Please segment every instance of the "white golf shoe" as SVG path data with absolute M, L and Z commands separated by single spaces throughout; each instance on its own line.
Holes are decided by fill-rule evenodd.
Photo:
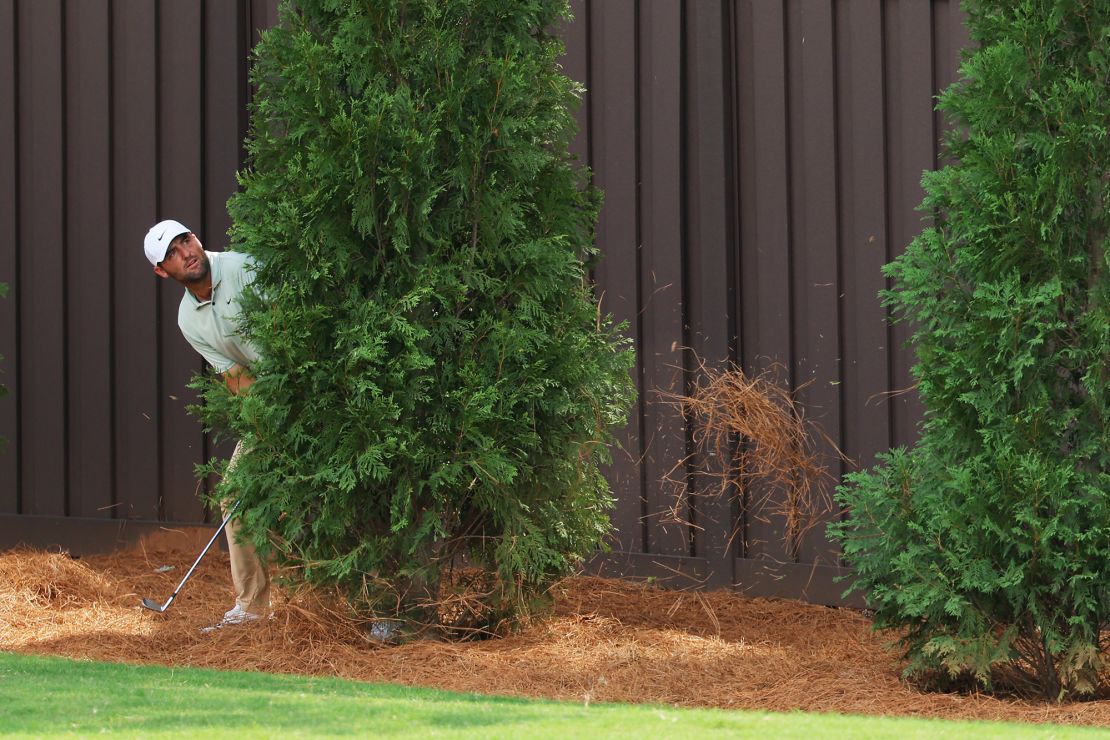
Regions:
M 236 604 L 233 608 L 227 611 L 219 622 L 201 629 L 201 633 L 208 633 L 229 626 L 239 625 L 261 621 L 267 618 L 265 615 L 246 611 Z M 268 618 L 273 617 L 272 612 Z

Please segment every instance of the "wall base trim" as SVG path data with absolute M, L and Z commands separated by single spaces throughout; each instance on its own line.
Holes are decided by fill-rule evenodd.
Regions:
M 867 604 L 861 594 L 854 592 L 845 598 L 844 593 L 852 583 L 848 580 L 837 580 L 852 574 L 850 569 L 838 566 L 797 563 L 782 563 L 768 560 L 736 559 L 734 589 L 746 595 L 773 598 L 789 598 L 816 604 L 857 608 L 866 608 Z
M 0 551 L 22 546 L 40 549 L 68 552 L 73 555 L 99 554 L 141 545 L 149 549 L 183 549 L 199 551 L 212 536 L 215 526 L 199 524 L 176 524 L 152 521 L 0 514 Z M 221 536 L 219 543 L 226 550 L 226 541 Z

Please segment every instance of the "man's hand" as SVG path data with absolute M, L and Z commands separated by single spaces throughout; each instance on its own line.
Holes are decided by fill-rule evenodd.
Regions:
M 222 374 L 228 388 L 232 393 L 237 395 L 246 391 L 255 381 L 253 377 L 247 369 L 237 364 Z

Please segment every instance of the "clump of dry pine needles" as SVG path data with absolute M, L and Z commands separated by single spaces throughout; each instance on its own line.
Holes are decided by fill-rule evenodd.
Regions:
M 787 551 L 795 555 L 802 536 L 833 508 L 827 485 L 833 480 L 823 459 L 827 452 L 843 457 L 819 425 L 808 419 L 793 392 L 777 380 L 783 369 L 776 365 L 752 377 L 737 368 L 713 369 L 701 364 L 694 385 L 687 394 L 661 393 L 662 400 L 677 405 L 692 427 L 693 453 L 673 467 L 666 478 L 677 492 L 673 514 L 676 519 L 692 489 L 700 495 L 741 496 L 747 517 L 767 522 L 773 518 L 780 521 Z

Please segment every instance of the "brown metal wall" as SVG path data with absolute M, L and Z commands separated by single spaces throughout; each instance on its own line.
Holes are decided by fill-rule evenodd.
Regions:
M 660 480 L 689 450 L 690 431 L 657 391 L 681 389 L 696 356 L 714 368 L 732 359 L 751 372 L 780 363 L 806 408 L 850 458 L 869 464 L 877 451 L 912 442 L 919 411 L 912 395 L 888 395 L 910 385 L 904 329 L 889 327 L 875 293 L 885 285 L 879 269 L 919 231 L 920 171 L 935 166 L 939 121 L 930 96 L 954 78 L 958 50 L 967 42 L 956 0 L 571 0 L 576 20 L 565 28 L 567 72 L 587 85 L 575 152 L 592 167 L 606 198 L 597 236 L 605 258 L 594 271 L 604 309 L 628 324 L 637 347 L 640 397 L 609 475 L 617 494 L 618 552 L 600 565 L 605 571 L 660 576 L 679 572 L 707 584 L 837 601 L 838 553 L 819 527 L 787 553 L 780 520 L 745 515 L 747 501 L 697 495 L 678 512 L 689 526 L 669 522 L 673 494 Z M 0 101 L 0 165 L 0 277 L 13 291 L 0 306 L 0 369 L 12 395 L 0 402 L 0 433 L 10 441 L 0 461 L 0 544 L 57 542 L 75 549 L 119 540 L 162 522 L 203 521 L 192 467 L 211 452 L 198 424 L 183 409 L 193 398 L 183 385 L 201 363 L 175 329 L 180 288 L 155 279 L 137 246 L 148 225 L 161 217 L 177 217 L 198 231 L 209 248 L 222 249 L 245 121 L 247 48 L 276 18 L 276 0 L 0 0 Z
M 913 442 L 921 411 L 911 387 L 905 327 L 890 328 L 876 294 L 887 285 L 879 270 L 920 231 L 921 172 L 936 167 L 941 118 L 933 112 L 933 96 L 955 78 L 959 51 L 968 42 L 957 0 L 572 0 L 576 21 L 566 35 L 569 72 L 590 88 L 579 120 L 585 132 L 576 149 L 590 163 L 606 196 L 598 237 L 605 259 L 595 273 L 605 309 L 627 323 L 637 346 L 640 401 L 621 437 L 625 448 L 609 475 L 617 491 L 618 552 L 597 566 L 604 572 L 658 576 L 837 604 L 843 587 L 838 549 L 818 525 L 789 552 L 781 517 L 753 514 L 751 503 L 775 492 L 752 487 L 738 500 L 700 492 L 676 512 L 689 526 L 670 523 L 673 500 L 660 480 L 690 447 L 690 431 L 672 407 L 658 402 L 659 391 L 682 391 L 699 360 L 714 368 L 732 360 L 752 374 L 781 365 L 780 379 L 797 390 L 803 408 L 855 463 L 871 465 L 877 452 Z M 837 477 L 856 465 L 839 463 L 829 454 Z
M 9 440 L 0 460 L 0 542 L 42 539 L 41 532 L 61 532 L 60 541 L 96 542 L 120 535 L 122 522 L 199 522 L 205 518 L 192 468 L 209 453 L 207 440 L 184 406 L 195 398 L 183 385 L 202 364 L 175 327 L 180 289 L 154 278 L 138 246 L 145 231 L 156 219 L 172 215 L 199 231 L 209 248 L 223 249 L 229 224 L 224 203 L 234 189 L 246 119 L 246 60 L 254 25 L 273 23 L 273 3 L 217 0 L 0 0 L 0 151 L 0 278 L 12 291 L 0 307 L 0 370 L 11 395 L 0 402 L 0 433 Z

